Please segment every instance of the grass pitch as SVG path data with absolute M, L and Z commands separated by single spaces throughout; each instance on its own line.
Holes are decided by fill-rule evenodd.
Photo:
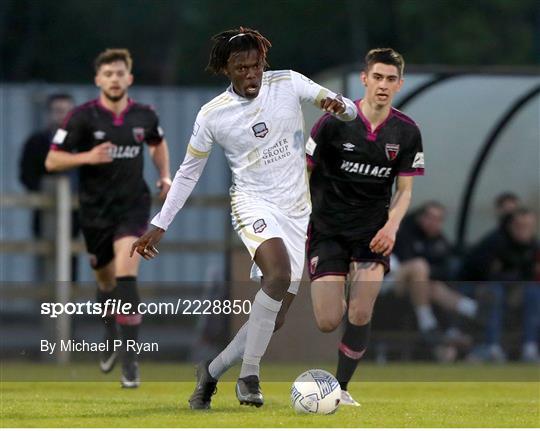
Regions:
M 5 427 L 540 427 L 540 388 L 538 367 L 514 365 L 492 368 L 487 367 L 416 365 L 361 365 L 358 374 L 369 380 L 350 383 L 350 391 L 362 404 L 361 408 L 341 407 L 333 416 L 296 415 L 290 406 L 289 395 L 291 380 L 306 368 L 300 365 L 292 366 L 276 365 L 263 367 L 262 386 L 266 404 L 259 409 L 239 405 L 234 394 L 234 370 L 220 383 L 210 411 L 190 411 L 187 402 L 194 386 L 193 380 L 171 382 L 173 376 L 192 374 L 193 366 L 142 363 L 142 386 L 135 390 L 122 390 L 117 380 L 119 371 L 105 379 L 97 370 L 97 365 L 77 364 L 62 369 L 53 365 L 21 364 L 2 364 L 2 381 L 0 389 L 0 426 Z M 324 368 L 332 370 L 334 365 L 329 364 Z M 69 381 L 75 375 L 80 381 Z

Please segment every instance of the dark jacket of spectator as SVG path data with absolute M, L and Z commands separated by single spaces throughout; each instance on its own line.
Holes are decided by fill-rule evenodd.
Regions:
M 430 278 L 437 280 L 447 280 L 450 276 L 450 268 L 452 253 L 452 246 L 442 232 L 434 236 L 428 236 L 421 227 L 418 222 L 414 214 L 405 218 L 397 234 L 395 246 L 393 251 L 401 263 L 416 258 L 424 258 L 430 267 Z
M 501 225 L 498 229 L 486 236 L 465 255 L 462 278 L 471 281 L 528 281 L 534 279 L 535 273 L 536 258 L 539 248 L 536 238 L 526 242 L 519 242 L 513 239 L 508 229 L 509 221 Z

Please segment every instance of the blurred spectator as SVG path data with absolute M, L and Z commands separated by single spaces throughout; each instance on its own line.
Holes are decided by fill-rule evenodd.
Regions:
M 474 320 L 479 317 L 481 311 L 477 301 L 463 295 L 442 282 L 453 279 L 455 272 L 452 262 L 452 247 L 444 235 L 443 230 L 445 215 L 445 208 L 439 202 L 429 201 L 405 219 L 398 233 L 394 250 L 394 255 L 399 261 L 397 268 L 392 268 L 392 274 L 396 284 L 395 292 L 398 296 L 407 293 L 411 299 L 416 315 L 418 327 L 425 341 L 431 345 L 454 343 L 463 344 L 468 344 L 471 340 L 455 329 L 445 335 L 441 332 L 439 323 L 431 305 L 436 304 L 445 310 Z
M 501 224 L 505 216 L 507 216 L 513 212 L 518 208 L 520 204 L 520 200 L 518 196 L 511 192 L 505 192 L 500 194 L 496 197 L 494 202 L 495 212 L 497 219 Z
M 42 189 L 42 180 L 45 175 L 49 175 L 46 171 L 44 163 L 54 134 L 59 127 L 61 127 L 63 120 L 69 112 L 74 106 L 73 98 L 69 94 L 59 93 L 48 96 L 46 103 L 46 119 L 47 123 L 44 129 L 33 132 L 27 139 L 24 144 L 20 158 L 19 171 L 19 179 L 26 189 L 31 192 L 40 192 Z M 32 220 L 32 231 L 34 238 L 39 239 L 43 238 L 42 214 L 42 210 L 34 210 Z M 44 275 L 43 260 L 38 258 L 36 277 L 39 280 L 43 280 Z M 76 237 L 78 233 L 78 220 L 75 213 L 74 214 L 72 225 L 72 236 Z M 72 188 L 77 187 L 76 176 L 76 172 L 71 175 L 71 180 Z M 73 263 L 73 279 L 76 279 L 76 270 L 77 262 L 74 258 Z
M 506 299 L 518 289 L 523 307 L 523 331 L 522 360 L 536 362 L 540 361 L 538 345 L 540 310 L 540 289 L 535 280 L 536 261 L 539 251 L 538 241 L 536 237 L 536 214 L 530 210 L 525 208 L 519 208 L 505 216 L 499 228 L 482 239 L 470 251 L 466 257 L 463 270 L 463 279 L 471 281 L 485 281 L 490 283 L 476 284 L 476 292 L 489 298 L 492 303 L 492 308 L 488 319 L 484 343 L 471 354 L 470 360 L 481 360 L 504 361 L 506 357 L 501 344 L 501 337 Z

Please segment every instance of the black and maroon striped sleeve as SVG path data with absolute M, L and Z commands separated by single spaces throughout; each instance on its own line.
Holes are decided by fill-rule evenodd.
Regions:
M 326 142 L 326 136 L 328 136 L 328 127 L 331 122 L 333 117 L 327 113 L 322 116 L 314 125 L 311 131 L 310 136 L 306 144 L 306 158 L 308 167 L 311 171 L 317 164 L 319 159 L 319 150 L 320 146 L 324 146 Z
M 149 114 L 151 118 L 151 126 L 147 133 L 146 140 L 147 144 L 152 146 L 160 144 L 164 138 L 164 134 L 162 129 L 159 123 L 159 118 L 156 112 L 151 108 L 149 108 Z
M 400 158 L 397 169 L 399 176 L 419 176 L 424 175 L 424 154 L 421 133 L 418 127 L 415 126 L 408 144 L 404 150 L 400 155 Z
M 64 120 L 62 126 L 58 128 L 53 137 L 50 147 L 51 150 L 56 151 L 76 152 L 81 149 L 81 145 L 87 133 L 86 133 L 88 129 L 85 122 L 84 107 L 78 107 L 70 111 Z

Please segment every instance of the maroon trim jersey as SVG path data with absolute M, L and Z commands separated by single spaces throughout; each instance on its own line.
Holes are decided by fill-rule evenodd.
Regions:
M 149 211 L 150 199 L 149 189 L 143 177 L 143 145 L 157 145 L 162 141 L 163 135 L 157 115 L 153 109 L 148 106 L 139 104 L 130 99 L 125 110 L 118 115 L 106 108 L 96 99 L 75 108 L 66 118 L 63 125 L 54 135 L 51 150 L 66 151 L 74 153 L 87 151 L 104 142 L 111 141 L 116 147 L 112 152 L 113 162 L 96 165 L 84 165 L 80 167 L 80 180 L 79 195 L 81 207 L 81 226 L 103 227 L 113 225 L 122 221 L 128 211 L 137 211 L 137 207 L 143 202 L 145 211 Z
M 386 223 L 394 179 L 399 175 L 424 175 L 424 157 L 420 130 L 413 120 L 393 107 L 383 123 L 373 130 L 361 111 L 359 101 L 356 101 L 359 113 L 355 121 L 343 122 L 326 113 L 314 126 L 306 146 L 307 158 L 312 171 L 310 182 L 312 209 L 311 221 L 317 231 L 330 235 L 364 236 L 374 234 Z

